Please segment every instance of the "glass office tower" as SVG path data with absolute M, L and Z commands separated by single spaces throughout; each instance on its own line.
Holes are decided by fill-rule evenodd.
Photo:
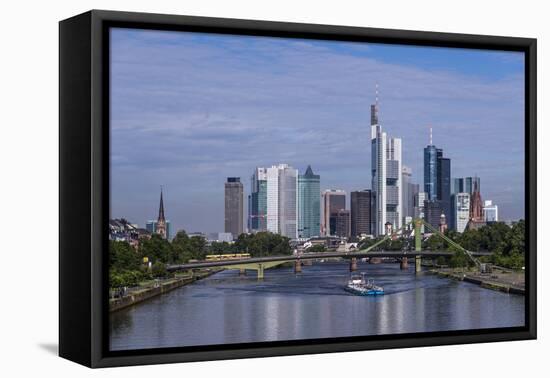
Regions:
M 298 175 L 298 226 L 297 230 L 298 238 L 310 238 L 316 236 L 320 236 L 320 176 L 314 174 L 310 166 L 308 166 L 304 175 Z

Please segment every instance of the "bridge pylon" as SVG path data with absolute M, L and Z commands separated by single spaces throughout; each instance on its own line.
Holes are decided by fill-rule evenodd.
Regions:
M 356 271 L 358 267 L 357 266 L 357 259 L 356 257 L 352 257 L 350 261 L 350 269 L 349 267 L 350 272 L 352 272 Z
M 297 274 L 302 272 L 302 264 L 300 259 L 296 259 L 294 265 L 294 273 Z
M 422 250 L 422 224 L 423 224 L 422 220 L 418 219 L 417 218 L 414 222 L 415 250 L 417 252 L 421 252 Z M 415 259 L 415 273 L 417 273 L 421 272 L 422 268 L 422 263 L 421 256 L 416 254 Z

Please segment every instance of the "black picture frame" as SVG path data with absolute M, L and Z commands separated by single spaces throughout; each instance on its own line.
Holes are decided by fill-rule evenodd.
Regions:
M 60 22 L 59 53 L 59 156 L 60 213 L 59 236 L 59 356 L 90 367 L 101 367 L 273 356 L 472 343 L 536 339 L 536 63 L 536 39 L 367 28 L 153 14 L 93 10 Z M 107 269 L 108 237 L 106 227 L 109 211 L 109 54 L 107 32 L 113 25 L 144 29 L 193 31 L 243 35 L 293 37 L 332 40 L 389 43 L 410 45 L 517 51 L 525 52 L 525 133 L 526 275 L 526 327 L 355 337 L 333 339 L 254 343 L 237 345 L 170 348 L 116 352 L 108 351 Z

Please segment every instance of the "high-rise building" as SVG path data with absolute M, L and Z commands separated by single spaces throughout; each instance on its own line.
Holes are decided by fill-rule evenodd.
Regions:
M 320 236 L 320 201 L 321 197 L 320 188 L 320 176 L 313 173 L 311 166 L 308 166 L 304 175 L 298 175 L 298 224 L 297 233 L 299 238 L 310 238 L 316 236 Z
M 426 222 L 438 229 L 441 217 L 443 213 L 442 202 L 438 200 L 426 200 L 424 203 L 424 213 Z
M 425 218 L 424 209 L 424 205 L 426 200 L 428 200 L 428 193 L 424 192 L 419 192 L 415 195 L 414 200 L 414 218 L 420 218 L 424 219 Z
M 286 164 L 281 164 L 267 168 L 267 230 L 271 232 L 281 234 L 294 240 L 297 236 L 297 182 L 298 174 L 297 170 Z
M 334 236 L 349 238 L 351 233 L 350 224 L 350 210 L 341 209 L 331 215 L 330 222 L 331 235 Z
M 225 186 L 225 232 L 230 232 L 236 240 L 240 234 L 243 234 L 243 210 L 244 194 L 243 185 L 240 181 L 240 177 L 228 177 Z
M 480 178 L 476 176 L 474 177 L 465 177 L 464 180 L 464 191 L 473 194 L 476 188 L 478 192 L 481 192 L 480 179 Z
M 428 194 L 429 201 L 439 201 L 442 213 L 449 217 L 451 213 L 451 159 L 443 157 L 443 149 L 437 148 L 433 143 L 432 134 L 432 130 L 430 127 L 430 142 L 428 146 L 424 148 L 424 189 Z M 448 219 L 450 220 L 452 224 L 452 219 Z
M 350 209 L 351 207 L 351 237 L 358 237 L 362 235 L 372 235 L 372 227 L 371 229 L 373 214 L 372 215 L 374 202 L 371 190 L 365 190 L 361 191 L 357 191 L 351 192 Z
M 450 216 L 451 212 L 451 159 L 442 157 L 443 153 L 441 149 L 438 149 L 438 158 L 437 162 L 438 166 L 437 195 L 438 200 L 442 201 L 442 211 L 446 216 Z
M 267 229 L 267 169 L 258 167 L 254 172 L 251 178 L 251 190 L 248 213 L 249 213 L 248 220 L 249 228 L 251 232 L 266 231 Z
M 374 193 L 375 203 L 375 227 L 373 231 L 374 235 L 380 235 L 384 233 L 386 222 L 390 222 L 396 228 L 400 228 L 402 224 L 403 213 L 402 208 L 402 148 L 400 138 L 391 138 L 383 131 L 378 118 L 378 100 L 376 104 L 371 106 L 371 159 L 372 189 Z
M 321 236 L 329 236 L 334 234 L 331 231 L 331 216 L 340 210 L 346 210 L 346 191 L 341 190 L 328 189 L 330 190 L 324 190 L 322 194 L 322 206 L 321 229 Z
M 454 223 L 450 227 L 460 233 L 463 233 L 467 226 L 469 221 L 470 209 L 470 194 L 465 192 L 461 192 L 453 194 L 452 199 L 452 210 Z
M 484 202 L 483 211 L 485 219 L 485 222 L 498 222 L 498 206 L 495 204 L 493 204 L 492 200 L 485 200 Z
M 461 193 L 466 193 L 473 194 L 474 189 L 477 185 L 477 187 L 480 192 L 480 178 L 476 176 L 476 177 L 453 178 L 453 185 L 451 191 L 452 194 Z
M 428 195 L 428 200 L 436 200 L 437 198 L 437 148 L 429 142 L 431 144 L 424 148 L 424 190 Z
M 414 218 L 415 197 L 419 191 L 419 185 L 412 183 L 412 169 L 406 166 L 403 166 L 402 171 L 402 178 L 403 196 L 402 194 L 403 204 L 402 208 L 403 212 L 403 222 L 406 223 L 406 219 L 410 219 Z

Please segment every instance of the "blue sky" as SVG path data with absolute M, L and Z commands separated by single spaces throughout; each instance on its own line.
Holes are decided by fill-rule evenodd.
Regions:
M 240 176 L 245 186 L 245 195 L 249 193 L 249 179 L 255 167 L 287 163 L 304 172 L 308 164 L 321 176 L 321 189 L 336 188 L 350 191 L 370 188 L 370 104 L 374 101 L 376 83 L 380 92 L 380 124 L 389 135 L 403 138 L 403 164 L 413 168 L 413 181 L 423 185 L 422 155 L 429 138 L 429 126 L 433 128 L 434 143 L 451 161 L 453 177 L 480 175 L 483 199 L 492 199 L 498 206 L 501 219 L 517 219 L 524 217 L 524 58 L 522 53 L 307 40 L 122 29 L 112 29 L 111 39 L 111 217 L 123 217 L 141 225 L 157 216 L 160 185 L 164 185 L 166 214 L 175 229 L 206 232 L 223 231 L 223 184 L 227 176 Z

